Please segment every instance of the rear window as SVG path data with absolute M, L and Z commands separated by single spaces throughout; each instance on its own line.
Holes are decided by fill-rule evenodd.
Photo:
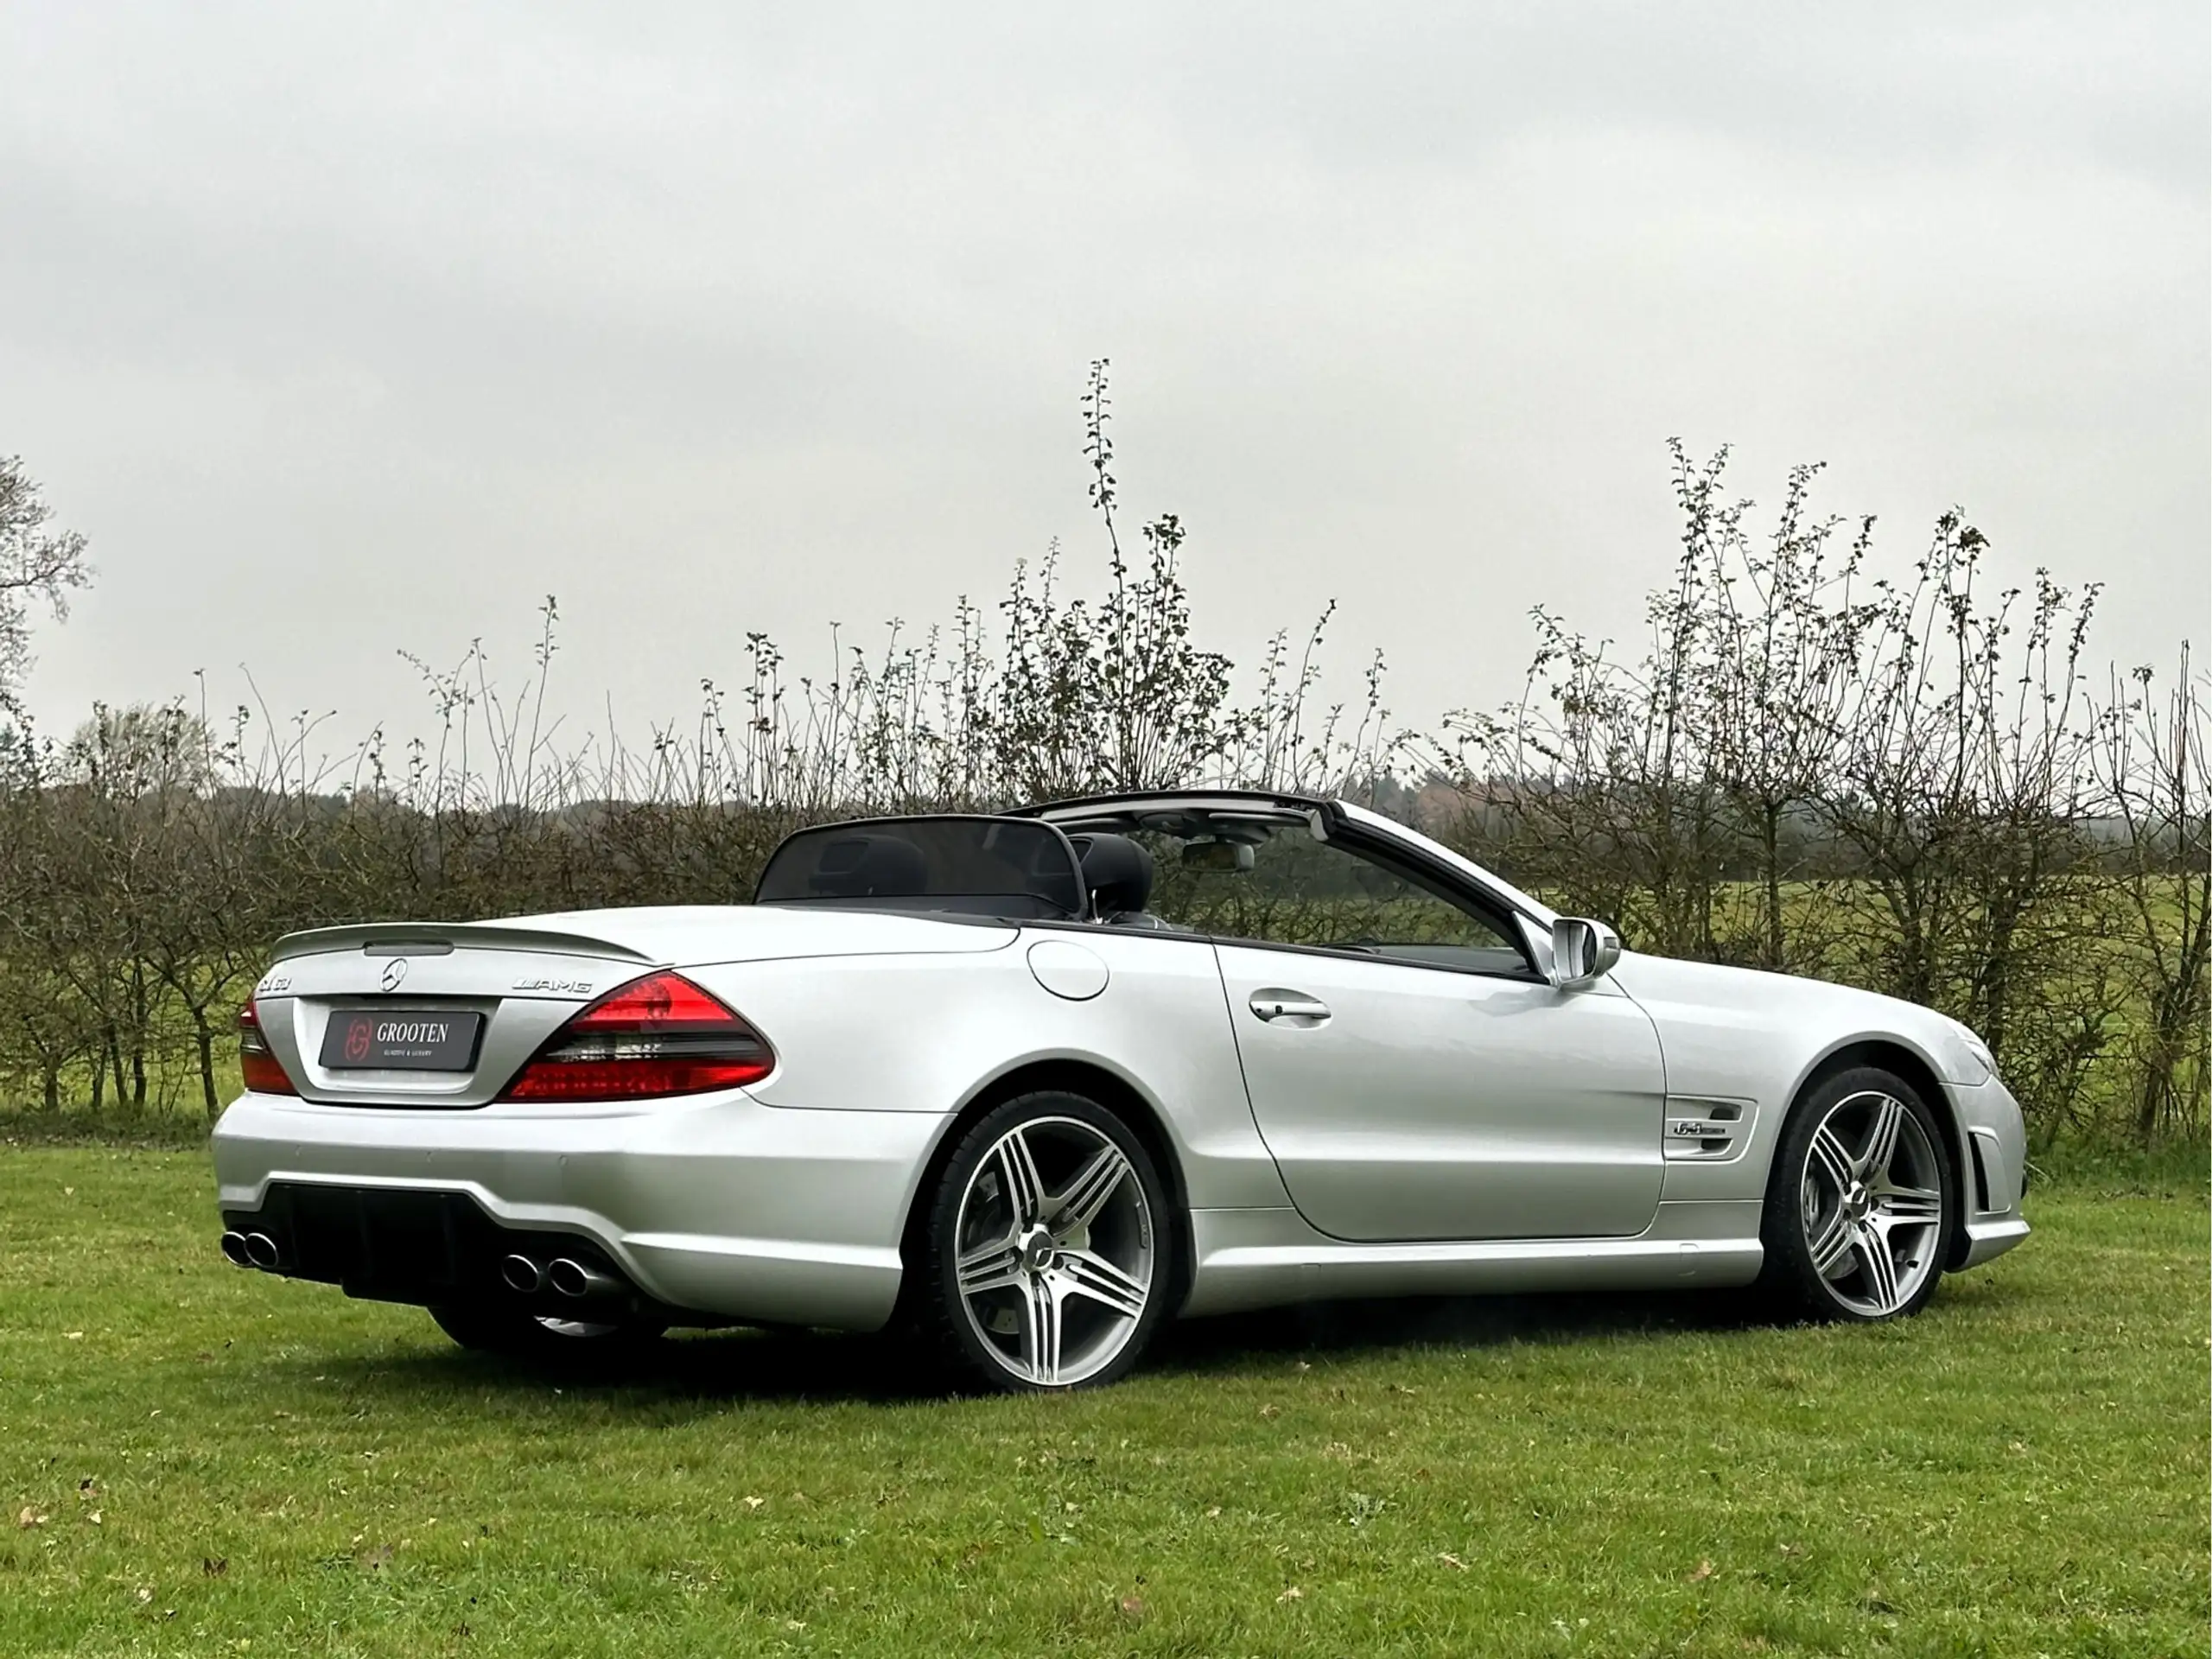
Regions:
M 946 816 L 868 820 L 801 830 L 785 839 L 768 861 L 756 892 L 755 903 L 868 909 L 930 911 L 1022 919 L 1071 918 L 1084 910 L 1084 889 L 1074 852 L 1060 830 L 1033 820 Z

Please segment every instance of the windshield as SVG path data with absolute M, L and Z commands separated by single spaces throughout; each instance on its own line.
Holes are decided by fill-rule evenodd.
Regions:
M 756 890 L 755 903 L 820 907 L 936 912 L 1018 919 L 1077 918 L 1084 909 L 1084 887 L 1073 849 L 1058 829 L 1032 820 L 943 816 L 865 820 L 801 830 L 786 838 L 771 857 Z

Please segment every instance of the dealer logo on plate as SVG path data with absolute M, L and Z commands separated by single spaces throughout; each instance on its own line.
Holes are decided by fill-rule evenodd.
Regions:
M 345 1054 L 349 1062 L 358 1063 L 368 1057 L 372 1046 L 375 1022 L 372 1018 L 358 1017 L 350 1021 L 345 1042 Z

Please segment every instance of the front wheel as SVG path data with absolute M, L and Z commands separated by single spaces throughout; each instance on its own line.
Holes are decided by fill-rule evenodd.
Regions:
M 1054 1091 L 1022 1096 L 994 1109 L 960 1140 L 931 1197 L 919 1268 L 926 1319 L 966 1375 L 1006 1392 L 1053 1390 L 1110 1382 L 1134 1365 L 1167 1310 L 1174 1236 L 1160 1177 L 1141 1143 L 1114 1114 L 1084 1096 Z
M 1822 1081 L 1791 1113 L 1777 1150 L 1762 1228 L 1770 1287 L 1790 1294 L 1816 1318 L 1866 1322 L 1909 1316 L 1923 1307 L 1936 1287 L 1957 1187 L 1942 1128 L 1927 1103 L 1903 1079 L 1876 1068 L 1854 1068 Z

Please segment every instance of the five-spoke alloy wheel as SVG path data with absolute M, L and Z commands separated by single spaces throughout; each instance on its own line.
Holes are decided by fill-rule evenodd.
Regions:
M 1764 1230 L 1770 1281 L 1789 1289 L 1818 1316 L 1867 1321 L 1913 1313 L 1926 1302 L 1941 1274 L 1954 1179 L 1940 1128 L 1916 1092 L 1898 1077 L 1872 1069 L 1854 1069 L 1826 1079 L 1802 1102 L 1785 1128 L 1772 1171 Z
M 1023 1096 L 995 1109 L 963 1137 L 944 1169 L 928 1217 L 925 1274 L 934 1324 L 969 1373 L 998 1388 L 1014 1390 L 1060 1389 L 1111 1381 L 1134 1363 L 1164 1312 L 1173 1237 L 1158 1174 L 1143 1147 L 1116 1116 L 1083 1096 L 1050 1092 Z

